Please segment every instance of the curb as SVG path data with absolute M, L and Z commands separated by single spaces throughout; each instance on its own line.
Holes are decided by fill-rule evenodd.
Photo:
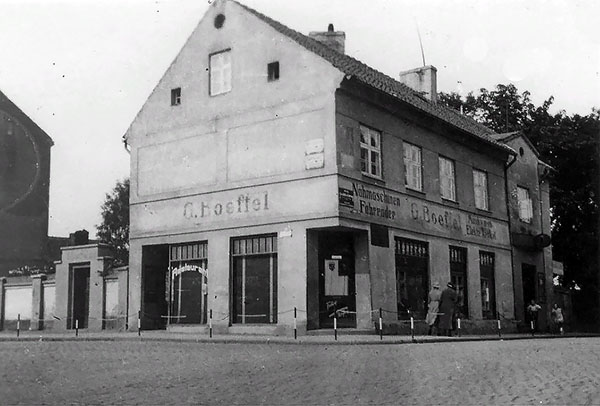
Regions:
M 301 338 L 297 340 L 288 339 L 248 337 L 244 338 L 236 337 L 225 337 L 209 338 L 204 336 L 200 337 L 161 337 L 153 336 L 147 337 L 141 336 L 88 336 L 82 335 L 78 337 L 72 336 L 51 336 L 47 337 L 41 336 L 25 335 L 20 337 L 0 336 L 0 342 L 73 342 L 77 341 L 90 342 L 125 342 L 163 342 L 184 343 L 223 344 L 302 345 L 385 345 L 418 344 L 456 343 L 467 342 L 502 341 L 572 338 L 583 338 L 600 337 L 600 334 L 567 334 L 563 335 L 513 336 L 494 337 L 490 336 L 450 337 L 415 338 L 414 340 L 409 337 L 378 340 L 350 339 L 333 340 L 305 340 Z

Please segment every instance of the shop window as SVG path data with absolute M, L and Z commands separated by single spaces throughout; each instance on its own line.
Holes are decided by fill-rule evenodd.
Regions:
M 458 316 L 462 318 L 468 318 L 469 314 L 468 309 L 468 299 L 467 276 L 467 248 L 449 246 L 450 264 L 450 271 L 451 281 L 454 285 L 457 293 L 457 304 Z
M 474 198 L 475 196 L 475 207 L 482 210 L 488 210 L 488 186 L 487 173 L 479 170 L 474 169 L 473 172 Z
M 268 80 L 269 82 L 278 80 L 279 78 L 279 62 L 277 61 L 278 62 L 273 62 L 268 64 L 267 66 L 268 74 Z
M 231 50 L 226 50 L 210 55 L 209 60 L 209 67 L 210 85 L 209 94 L 213 96 L 229 92 L 232 88 L 232 78 L 231 55 Z
M 517 187 L 517 196 L 519 211 L 519 219 L 526 223 L 531 223 L 533 215 L 533 208 L 532 203 L 528 189 L 521 187 Z
M 360 126 L 361 136 L 360 140 L 361 158 L 361 171 L 363 174 L 380 178 L 382 177 L 381 164 L 381 134 L 380 132 L 365 126 Z
M 395 247 L 396 280 L 397 296 L 397 305 L 398 319 L 403 320 L 409 319 L 411 316 L 417 319 L 424 319 L 427 312 L 428 278 L 428 263 L 429 255 L 427 242 L 402 238 L 395 238 Z
M 277 323 L 277 235 L 266 235 L 232 239 L 232 296 L 233 300 L 232 315 L 232 323 L 237 324 Z
M 482 311 L 484 319 L 494 319 L 496 314 L 495 291 L 495 253 L 480 251 L 479 257 L 480 263 L 481 289 Z
M 205 324 L 207 320 L 208 274 L 208 242 L 194 242 L 184 244 L 170 245 L 169 250 L 169 265 L 168 280 L 166 284 L 168 291 L 166 295 L 169 308 L 168 320 L 170 324 Z
M 454 161 L 440 156 L 439 161 L 440 190 L 442 198 L 453 201 L 456 201 L 455 180 L 455 168 Z
M 171 89 L 171 104 L 172 106 L 176 106 L 181 104 L 181 88 L 173 88 L 175 89 Z
M 405 186 L 410 189 L 422 191 L 422 149 L 419 147 L 405 142 L 403 145 L 405 180 Z

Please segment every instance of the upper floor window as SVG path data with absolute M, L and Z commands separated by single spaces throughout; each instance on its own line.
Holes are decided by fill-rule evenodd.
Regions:
M 381 133 L 377 131 L 364 126 L 360 126 L 361 134 L 360 144 L 361 154 L 361 172 L 368 175 L 381 178 Z
M 444 157 L 439 157 L 440 188 L 442 198 L 447 199 L 452 201 L 456 201 L 455 180 L 455 170 L 454 161 L 451 160 Z
M 171 89 L 171 104 L 172 106 L 176 106 L 181 104 L 181 88 L 173 88 L 175 89 Z
M 422 191 L 422 151 L 420 147 L 404 142 L 403 145 L 405 177 L 405 186 L 410 189 Z
M 487 173 L 476 169 L 473 169 L 473 178 L 475 201 L 475 207 L 482 210 L 488 210 L 488 186 Z
M 209 92 L 211 96 L 213 96 L 229 92 L 232 87 L 231 78 L 232 74 L 231 65 L 231 50 L 226 50 L 210 55 L 209 60 L 209 65 L 210 87 Z
M 519 218 L 522 222 L 531 223 L 533 215 L 533 211 L 532 202 L 530 197 L 529 190 L 525 188 L 517 186 L 517 196 L 519 211 Z
M 267 65 L 268 75 L 268 80 L 269 82 L 278 80 L 279 78 L 279 62 L 277 61 L 275 62 L 270 63 Z

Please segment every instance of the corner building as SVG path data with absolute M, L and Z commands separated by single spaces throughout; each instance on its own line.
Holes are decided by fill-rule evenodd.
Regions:
M 386 328 L 401 329 L 408 317 L 425 318 L 427 293 L 433 283 L 453 281 L 458 288 L 463 327 L 486 328 L 499 313 L 503 319 L 515 319 L 515 301 L 506 195 L 506 166 L 515 151 L 493 138 L 493 131 L 436 103 L 435 67 L 425 67 L 400 74 L 397 81 L 344 54 L 345 33 L 330 29 L 305 36 L 233 0 L 218 0 L 212 4 L 138 114 L 124 137 L 131 150 L 130 310 L 142 310 L 142 328 L 205 329 L 212 311 L 212 326 L 218 332 L 289 334 L 293 328 L 295 307 L 299 332 L 332 327 L 334 314 L 339 327 L 371 329 L 382 307 Z

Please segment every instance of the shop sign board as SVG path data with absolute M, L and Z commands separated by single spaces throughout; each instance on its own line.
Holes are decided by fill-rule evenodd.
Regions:
M 149 234 L 195 231 L 263 224 L 309 218 L 332 217 L 337 215 L 338 211 L 335 186 L 337 181 L 336 176 L 328 176 L 235 189 L 134 204 L 131 207 L 131 236 Z
M 502 221 L 456 209 L 440 204 L 357 181 L 341 179 L 338 191 L 338 200 L 341 216 L 348 215 L 357 216 L 367 221 L 419 232 L 426 232 L 444 236 L 506 246 L 510 245 L 508 224 Z

